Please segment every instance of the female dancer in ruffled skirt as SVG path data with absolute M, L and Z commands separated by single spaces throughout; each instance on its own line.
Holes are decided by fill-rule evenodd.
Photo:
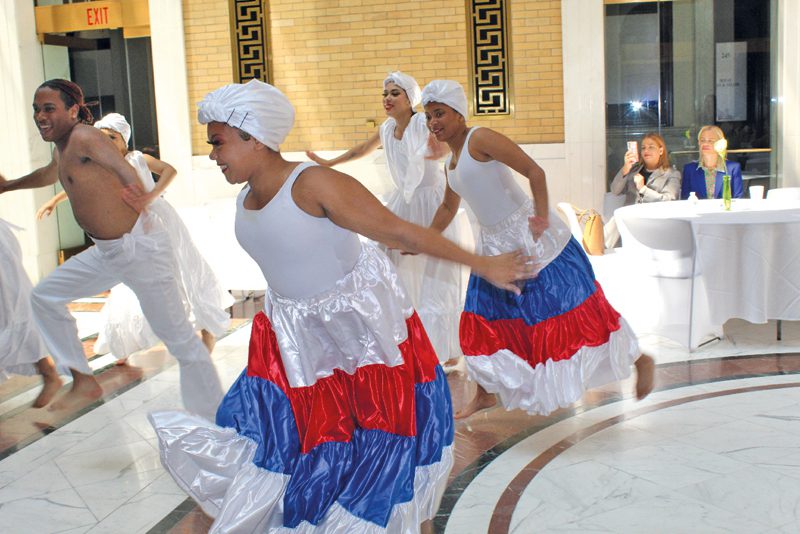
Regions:
M 247 367 L 230 389 L 219 407 L 215 425 L 181 412 L 161 412 L 150 414 L 160 442 L 162 462 L 175 479 L 215 520 L 210 532 L 324 532 L 328 533 L 415 532 L 436 512 L 453 460 L 453 422 L 448 384 L 424 329 L 391 262 L 377 247 L 361 242 L 356 232 L 385 245 L 415 253 L 427 253 L 470 266 L 481 276 L 509 290 L 518 290 L 512 281 L 530 276 L 529 259 L 518 252 L 489 258 L 467 253 L 435 232 L 398 219 L 352 177 L 315 164 L 285 161 L 278 148 L 292 127 L 295 112 L 286 97 L 274 87 L 254 79 L 245 85 L 231 84 L 208 94 L 199 107 L 199 121 L 206 125 L 212 158 L 230 183 L 246 184 L 237 198 L 236 235 L 242 246 L 258 263 L 268 283 L 264 310 L 254 318 Z
M 422 97 L 429 128 L 439 141 L 447 142 L 452 152 L 445 165 L 448 183 L 443 205 L 434 218 L 433 229 L 444 228 L 464 197 L 481 225 L 479 249 L 484 254 L 499 254 L 520 248 L 536 258 L 538 276 L 524 284 L 521 296 L 490 285 L 477 272 L 471 275 L 460 327 L 460 339 L 470 377 L 478 383 L 478 394 L 455 417 L 462 418 L 496 404 L 495 393 L 506 409 L 520 408 L 532 414 L 546 414 L 577 401 L 586 389 L 628 377 L 634 360 L 638 372 L 637 397 L 642 399 L 652 388 L 654 365 L 652 358 L 640 354 L 634 334 L 622 317 L 610 306 L 594 276 L 589 260 L 563 223 L 549 211 L 545 173 L 516 143 L 489 128 L 471 128 L 466 125 L 467 101 L 462 87 L 455 81 L 435 80 L 425 87 Z M 533 201 L 514 180 L 512 169 L 529 179 Z

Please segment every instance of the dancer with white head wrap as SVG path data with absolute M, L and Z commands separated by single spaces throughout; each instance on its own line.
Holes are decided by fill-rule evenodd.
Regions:
M 487 259 L 468 253 L 433 231 L 398 219 L 352 177 L 315 164 L 286 161 L 277 149 L 291 128 L 291 104 L 277 89 L 258 80 L 244 85 L 229 85 L 208 95 L 199 105 L 199 122 L 206 123 L 211 155 L 229 183 L 245 184 L 237 199 L 236 234 L 241 245 L 257 261 L 268 283 L 264 310 L 254 318 L 247 366 L 220 404 L 216 426 L 180 412 L 157 412 L 149 415 L 160 442 L 162 462 L 180 485 L 215 519 L 210 532 L 283 532 L 292 527 L 307 532 L 413 532 L 434 516 L 452 465 L 453 424 L 448 385 L 420 321 L 390 261 L 376 246 L 361 242 L 357 233 L 411 252 L 432 254 L 468 265 L 501 286 L 516 290 L 512 280 L 527 277 L 530 267 L 518 252 Z
M 444 228 L 464 197 L 480 224 L 479 248 L 483 254 L 494 255 L 520 248 L 536 258 L 538 277 L 525 283 L 520 297 L 486 283 L 478 273 L 472 273 L 460 326 L 461 341 L 469 376 L 478 383 L 478 394 L 455 415 L 459 419 L 495 405 L 495 393 L 506 409 L 520 408 L 532 414 L 546 414 L 579 400 L 585 389 L 627 377 L 635 359 L 638 377 L 636 395 L 642 399 L 652 388 L 653 358 L 640 355 L 634 333 L 606 300 L 586 256 L 561 220 L 550 212 L 544 171 L 519 146 L 503 135 L 490 129 L 467 126 L 468 103 L 462 87 L 456 81 L 434 80 L 421 93 L 429 128 L 437 139 L 450 145 L 451 155 L 446 162 L 447 188 L 444 201 L 434 218 L 433 228 Z M 515 182 L 512 169 L 529 181 L 533 200 Z
M 211 353 L 216 339 L 226 331 L 230 323 L 230 317 L 225 310 L 233 305 L 234 299 L 220 284 L 216 276 L 195 245 L 186 226 L 175 208 L 161 196 L 172 182 L 177 174 L 175 169 L 167 163 L 137 150 L 129 151 L 128 146 L 131 135 L 131 128 L 125 117 L 117 113 L 110 113 L 94 123 L 94 127 L 106 134 L 123 156 L 135 169 L 145 193 L 144 197 L 149 209 L 157 213 L 170 237 L 171 247 L 162 253 L 175 256 L 177 270 L 173 273 L 178 281 L 186 315 L 190 318 L 195 329 L 201 331 L 201 339 Z M 101 313 L 101 327 L 93 350 L 98 354 L 110 353 L 121 362 L 133 353 L 151 348 L 160 341 L 142 311 L 141 306 L 133 291 L 122 283 L 113 287 Z M 56 195 L 39 209 L 37 215 L 40 219 L 50 214 L 56 205 L 67 197 L 63 192 Z M 160 177 L 157 183 L 153 180 L 153 173 Z
M 389 74 L 383 82 L 383 105 L 388 117 L 377 132 L 367 140 L 334 159 L 327 160 L 307 151 L 309 158 L 322 165 L 331 166 L 365 156 L 382 145 L 385 153 L 386 163 L 395 187 L 386 197 L 386 206 L 400 218 L 422 226 L 431 226 L 434 213 L 442 202 L 445 189 L 445 180 L 441 162 L 446 146 L 434 140 L 425 123 L 424 115 L 413 109 L 420 104 L 421 90 L 414 78 L 398 70 Z M 386 251 L 397 269 L 437 353 L 439 360 L 445 364 L 446 371 L 452 369 L 461 355 L 458 339 L 458 326 L 466 285 L 466 272 L 462 267 L 436 258 L 403 254 L 400 250 Z M 472 248 L 472 234 L 466 214 L 462 212 L 444 231 L 445 237 L 467 248 Z

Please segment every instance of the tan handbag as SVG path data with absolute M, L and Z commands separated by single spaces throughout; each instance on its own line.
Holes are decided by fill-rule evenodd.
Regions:
M 580 224 L 583 228 L 583 237 L 582 244 L 586 252 L 591 255 L 603 255 L 605 248 L 604 226 L 601 215 L 594 209 L 588 209 L 582 210 L 573 206 Z

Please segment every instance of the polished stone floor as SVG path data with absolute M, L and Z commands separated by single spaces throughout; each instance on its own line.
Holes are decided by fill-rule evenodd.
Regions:
M 654 338 L 642 338 L 642 346 L 658 360 L 656 391 L 643 402 L 633 401 L 631 380 L 590 391 L 574 406 L 540 418 L 495 407 L 456 424 L 456 463 L 435 524 L 437 533 L 621 532 L 800 532 L 800 323 L 783 323 L 783 340 L 775 341 L 775 324 L 753 325 L 733 320 L 726 325 L 726 338 L 690 354 L 676 345 Z M 145 417 L 150 410 L 179 407 L 178 368 L 164 349 L 160 347 L 133 356 L 126 365 L 117 365 L 107 356 L 93 357 L 90 362 L 105 390 L 103 400 L 63 413 L 28 407 L 39 387 L 38 379 L 15 377 L 0 386 L 0 531 L 19 533 L 206 533 L 211 522 L 178 488 L 160 465 L 155 437 Z M 245 365 L 250 318 L 260 303 L 251 298 L 236 304 L 234 326 L 215 348 L 214 359 L 224 383 L 229 385 Z M 101 297 L 78 302 L 73 308 L 90 355 Z M 448 376 L 456 408 L 471 395 L 473 386 L 457 373 Z

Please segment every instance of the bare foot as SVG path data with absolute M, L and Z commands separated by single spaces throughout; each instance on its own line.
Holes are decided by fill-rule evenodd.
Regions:
M 463 372 L 462 368 L 460 365 L 460 358 L 452 358 L 441 364 L 442 368 L 446 375 L 457 374 L 462 374 Z
M 123 366 L 128 364 L 127 357 L 126 358 L 122 358 L 117 360 L 115 363 L 116 366 Z
M 214 348 L 216 341 L 215 336 L 210 332 L 202 328 L 201 332 L 201 336 L 203 343 L 206 347 L 210 355 Z
M 76 408 L 87 404 L 101 397 L 104 392 L 94 376 L 90 374 L 83 374 L 72 370 L 73 378 L 73 384 L 71 389 L 51 406 L 50 410 L 67 410 Z
M 42 375 L 43 381 L 43 387 L 40 393 L 35 400 L 33 404 L 33 408 L 41 408 L 48 404 L 63 385 L 63 381 L 58 374 L 51 358 L 47 357 L 40 359 L 36 364 L 37 371 Z
M 637 400 L 643 400 L 652 391 L 654 384 L 654 376 L 655 364 L 653 358 L 647 355 L 643 354 L 635 361 L 637 375 L 636 390 L 636 394 Z
M 474 398 L 466 405 L 454 415 L 454 419 L 464 419 L 480 411 L 488 409 L 496 405 L 497 401 L 495 395 L 489 393 L 479 385 L 478 389 Z
M 435 534 L 435 533 L 432 520 L 426 520 L 421 523 L 420 528 L 420 534 Z

